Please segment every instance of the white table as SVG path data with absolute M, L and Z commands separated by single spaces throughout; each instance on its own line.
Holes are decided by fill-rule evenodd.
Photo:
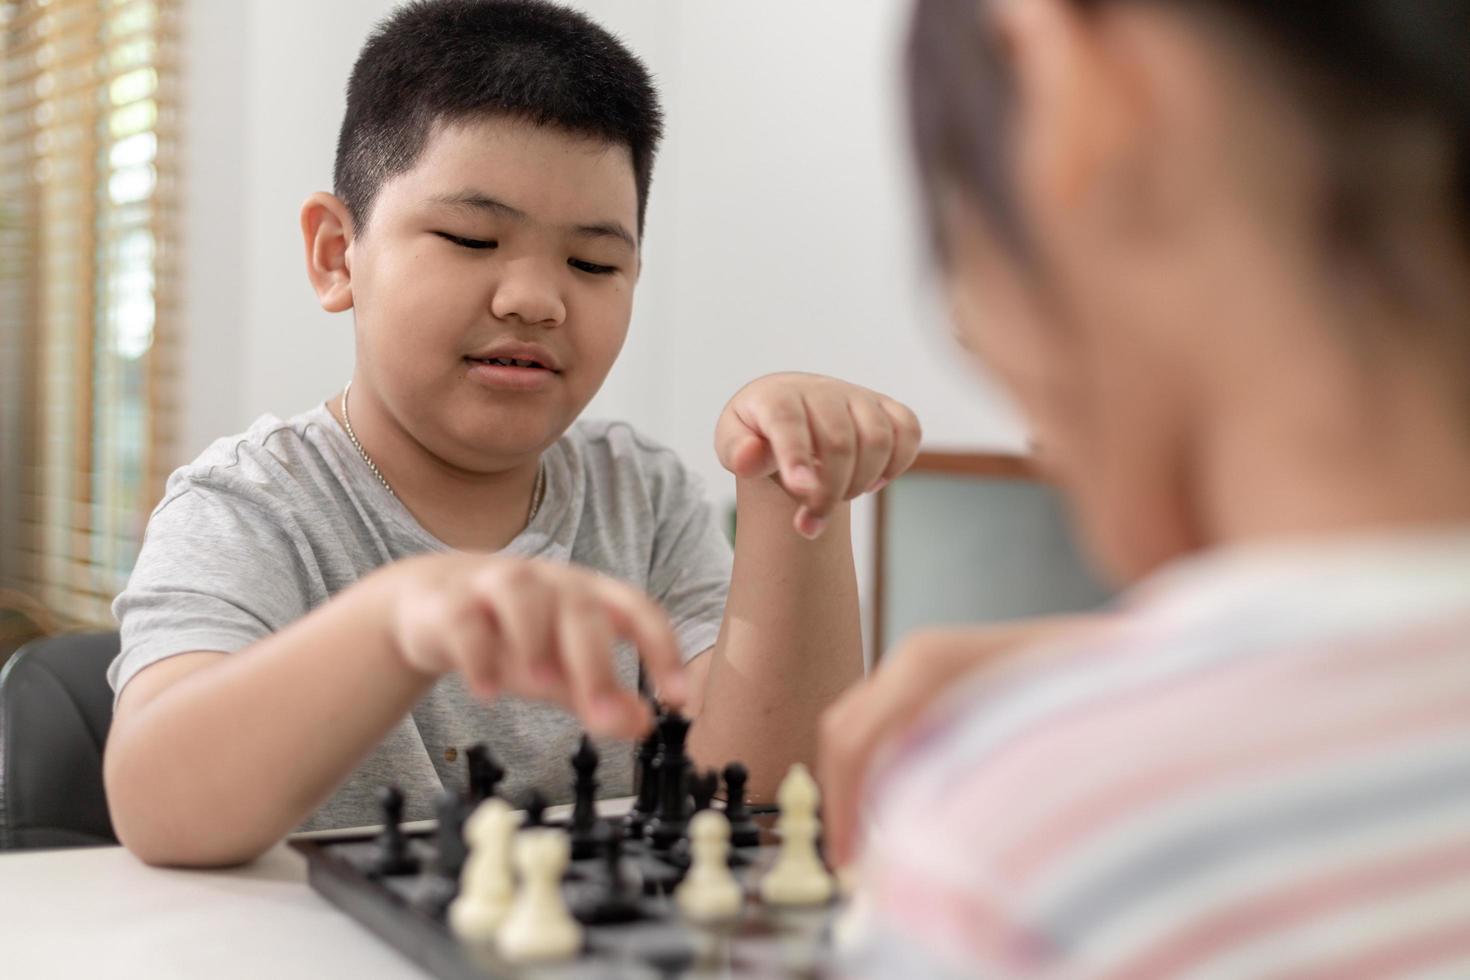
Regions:
M 421 970 L 309 889 L 304 858 L 282 843 L 248 866 L 228 870 L 193 871 L 150 868 L 119 847 L 0 853 L 0 977 L 78 980 L 94 977 L 196 980 L 214 978 L 287 980 L 291 978 L 423 978 Z M 599 809 L 608 814 L 625 812 L 628 799 L 600 802 Z M 567 807 L 549 809 L 551 817 Z

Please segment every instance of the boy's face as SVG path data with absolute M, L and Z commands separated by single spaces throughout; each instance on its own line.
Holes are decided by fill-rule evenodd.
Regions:
M 382 185 L 365 230 L 346 250 L 356 324 L 357 376 L 370 384 L 379 404 L 415 441 L 451 466 L 479 473 L 511 467 L 557 440 L 599 389 L 625 341 L 639 266 L 636 184 L 629 149 L 510 119 L 490 118 L 436 127 L 416 167 Z

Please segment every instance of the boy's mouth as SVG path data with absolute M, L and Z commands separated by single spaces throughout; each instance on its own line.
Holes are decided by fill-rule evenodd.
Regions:
M 465 360 L 471 364 L 504 369 L 542 371 L 560 375 L 563 366 L 551 351 L 539 344 L 513 341 L 508 338 L 478 349 L 465 356 Z
M 537 360 L 498 357 L 490 358 L 473 358 L 465 358 L 474 363 L 505 367 L 528 368 L 546 370 L 553 370 Z
M 560 365 L 551 353 L 537 344 L 501 344 L 465 357 L 468 379 L 487 388 L 504 391 L 532 392 L 546 389 L 561 373 Z

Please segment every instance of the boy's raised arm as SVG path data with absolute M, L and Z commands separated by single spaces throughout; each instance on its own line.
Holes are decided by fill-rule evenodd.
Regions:
M 908 468 L 916 455 L 922 431 L 911 410 L 889 398 L 855 385 L 811 374 L 778 374 L 754 381 L 732 399 L 717 426 L 716 443 L 721 462 L 737 476 L 737 534 L 733 575 L 721 635 L 714 649 L 694 663 L 699 713 L 689 740 L 694 755 L 710 765 L 741 758 L 751 769 L 749 792 L 756 799 L 769 799 L 792 762 L 813 764 L 821 712 L 863 674 L 859 604 L 850 535 L 849 500 L 883 485 Z

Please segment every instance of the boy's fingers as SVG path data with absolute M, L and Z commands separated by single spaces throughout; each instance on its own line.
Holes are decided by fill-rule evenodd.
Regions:
M 757 403 L 751 412 L 755 430 L 769 445 L 784 489 L 793 496 L 804 501 L 819 488 L 819 476 L 815 467 L 816 453 L 809 421 L 809 410 L 801 397 L 794 393 Z
M 444 641 L 472 693 L 487 701 L 497 696 L 501 691 L 500 650 L 500 636 L 492 612 L 468 598 L 449 618 L 444 627 Z
M 894 435 L 894 442 L 888 465 L 881 477 L 882 482 L 891 481 L 909 469 L 918 455 L 922 442 L 922 426 L 916 414 L 905 405 L 886 397 L 880 397 L 879 405 L 889 417 Z
M 485 599 L 494 609 L 504 640 L 506 666 L 517 673 L 525 694 L 538 698 L 559 700 L 558 695 L 565 696 L 565 677 L 558 664 L 554 644 L 553 583 L 544 580 L 543 573 L 531 562 L 511 561 L 497 564 L 484 583 Z
M 616 634 L 632 641 L 638 649 L 641 660 L 648 669 L 649 678 L 662 698 L 675 707 L 681 706 L 686 702 L 688 694 L 683 665 L 676 639 L 666 613 L 653 601 L 631 586 L 603 576 L 595 576 L 592 586 Z
M 870 491 L 883 476 L 890 464 L 896 440 L 892 419 L 877 402 L 868 397 L 858 397 L 851 400 L 848 406 L 855 430 L 858 449 L 853 473 L 842 498 L 848 500 Z
M 557 635 L 563 661 L 568 675 L 570 691 L 576 711 L 593 734 L 629 737 L 637 734 L 641 720 L 639 699 L 619 683 L 613 669 L 614 633 L 598 601 L 588 592 L 573 589 L 562 601 L 557 616 Z
M 435 674 L 455 668 L 456 664 L 450 650 L 445 644 L 441 625 L 450 616 L 450 607 L 446 596 L 430 593 L 416 593 L 405 597 L 397 611 L 395 630 L 395 638 L 406 661 L 416 668 Z
M 731 472 L 740 477 L 750 479 L 771 475 L 779 470 L 773 449 L 766 440 L 756 435 L 746 433 L 736 445 L 729 458 Z
M 845 397 L 824 395 L 808 397 L 807 401 L 809 422 L 820 470 L 820 480 L 817 491 L 803 498 L 806 509 L 812 517 L 824 522 L 833 506 L 841 500 L 852 478 L 858 446 L 856 429 Z
M 724 467 L 736 475 L 745 478 L 756 478 L 777 472 L 777 463 L 768 443 L 753 424 L 743 419 L 738 410 L 726 410 L 717 424 L 715 442 L 717 457 Z

